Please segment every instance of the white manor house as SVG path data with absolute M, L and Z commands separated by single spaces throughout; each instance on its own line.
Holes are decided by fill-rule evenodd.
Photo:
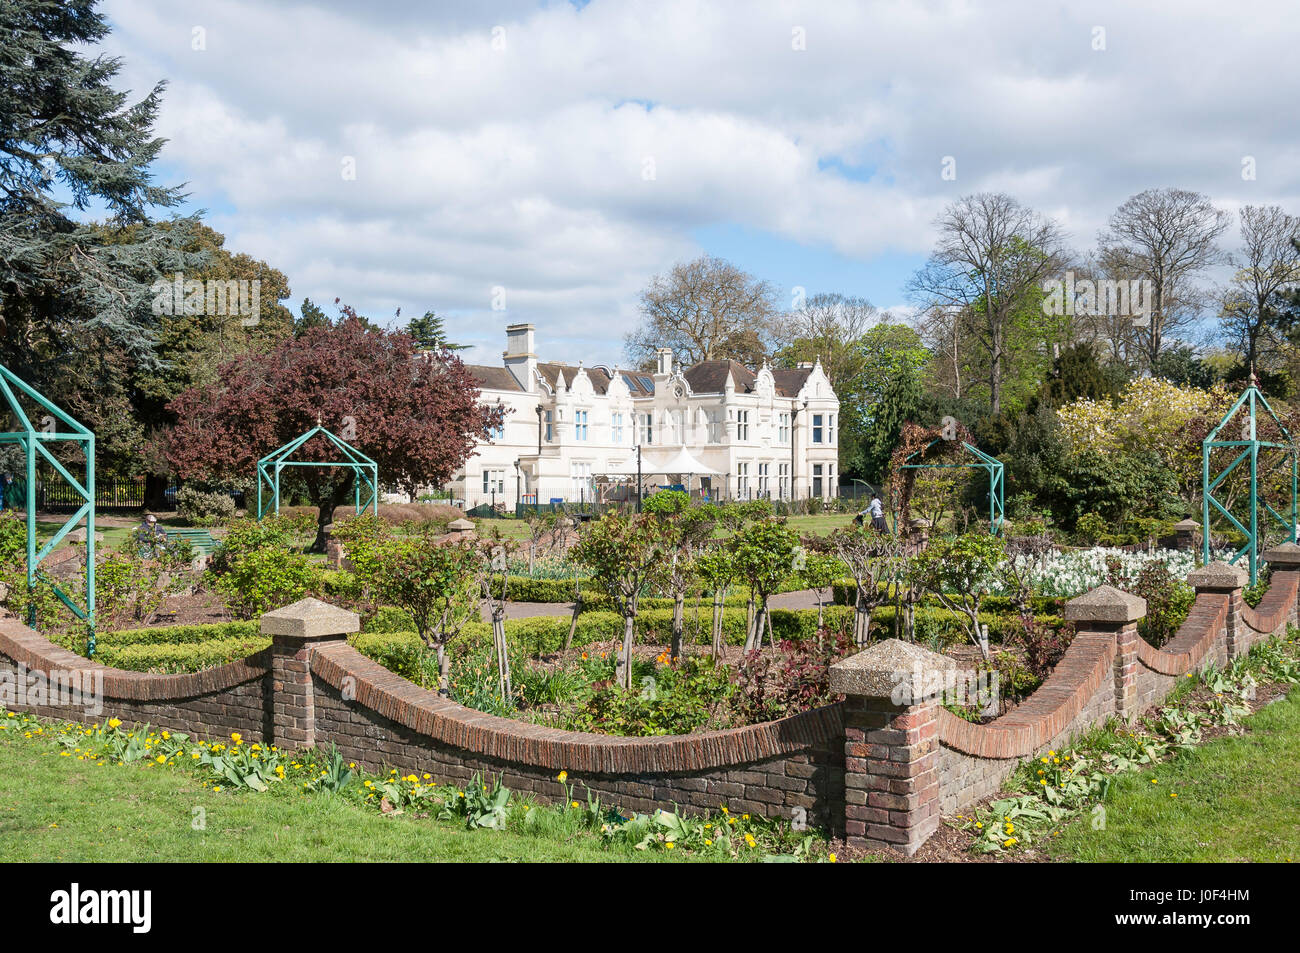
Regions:
M 481 401 L 505 409 L 504 424 L 474 452 L 449 488 L 469 508 L 489 504 L 609 501 L 636 498 L 638 459 L 645 494 L 663 486 L 677 486 L 711 499 L 784 499 L 829 498 L 837 494 L 837 419 L 840 404 L 819 362 L 786 369 L 760 368 L 755 372 L 734 361 L 705 361 L 686 368 L 675 366 L 671 350 L 660 348 L 654 373 L 539 361 L 536 353 L 534 324 L 508 325 L 503 367 L 467 365 L 481 387 Z

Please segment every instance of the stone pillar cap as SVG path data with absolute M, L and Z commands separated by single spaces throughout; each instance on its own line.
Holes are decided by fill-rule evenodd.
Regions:
M 1278 569 L 1288 570 L 1300 568 L 1300 547 L 1293 543 L 1287 542 L 1268 550 L 1260 556 L 1263 560 Z
M 448 529 L 453 532 L 466 532 L 475 530 L 475 524 L 470 520 L 463 518 L 458 518 L 448 523 Z
M 830 665 L 830 688 L 834 692 L 850 695 L 890 698 L 900 683 L 919 672 L 954 669 L 958 666 L 955 660 L 935 653 L 915 644 L 892 638 L 875 643 L 862 651 Z
M 1194 571 L 1187 576 L 1187 581 L 1194 589 L 1208 591 L 1230 591 L 1242 588 L 1248 583 L 1248 573 L 1244 568 L 1221 561 L 1214 561 Z
M 1201 522 L 1189 517 L 1175 524 L 1175 530 L 1190 530 L 1194 531 L 1201 528 Z
M 1109 585 L 1103 585 L 1066 602 L 1064 609 L 1064 618 L 1069 621 L 1079 622 L 1126 623 L 1135 622 L 1146 615 L 1146 599 L 1123 591 Z
M 287 636 L 307 640 L 325 638 L 331 636 L 342 636 L 360 631 L 360 616 L 314 598 L 308 597 L 290 605 L 263 615 L 260 621 L 260 630 L 263 635 Z

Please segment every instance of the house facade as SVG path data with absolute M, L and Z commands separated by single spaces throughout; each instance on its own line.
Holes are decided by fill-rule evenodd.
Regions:
M 644 493 L 660 486 L 678 486 L 710 499 L 800 499 L 835 496 L 838 483 L 837 435 L 839 402 L 819 362 L 785 370 L 764 366 L 755 372 L 734 361 L 709 361 L 682 368 L 668 349 L 660 349 L 653 373 L 593 365 L 542 362 L 537 355 L 533 324 L 509 325 L 502 367 L 469 365 L 485 405 L 499 405 L 506 412 L 501 427 L 480 445 L 453 480 L 451 490 L 471 508 L 479 505 L 635 499 L 639 456 Z M 690 472 L 664 470 L 689 465 Z

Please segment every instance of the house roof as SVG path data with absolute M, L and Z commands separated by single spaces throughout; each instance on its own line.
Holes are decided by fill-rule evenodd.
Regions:
M 779 395 L 787 397 L 796 397 L 812 372 L 812 368 L 796 368 L 790 369 L 783 368 L 772 370 L 776 390 Z
M 683 375 L 693 391 L 697 393 L 721 393 L 724 388 L 729 373 L 735 383 L 736 389 L 741 392 L 753 392 L 756 374 L 738 362 L 731 360 L 699 362 L 686 369 Z
M 477 382 L 481 388 L 504 391 L 513 391 L 518 392 L 523 390 L 511 372 L 506 367 L 495 367 L 466 364 L 466 369 Z

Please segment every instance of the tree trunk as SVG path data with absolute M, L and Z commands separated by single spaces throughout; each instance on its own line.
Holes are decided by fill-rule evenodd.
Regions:
M 576 586 L 570 627 L 563 646 L 564 651 L 568 651 L 571 647 L 575 636 L 579 616 L 582 610 L 582 603 L 581 590 L 580 586 Z
M 722 588 L 714 591 L 713 602 L 711 641 L 711 652 L 715 663 L 722 658 L 723 650 L 723 617 L 725 594 Z
M 335 510 L 346 502 L 352 493 L 353 481 L 353 476 L 350 471 L 343 480 L 334 486 L 329 496 L 317 502 L 319 509 L 317 532 L 315 540 L 310 548 L 310 552 L 317 553 L 325 553 L 327 535 L 326 528 L 332 523 Z
M 866 600 L 860 598 L 855 601 L 855 611 L 853 635 L 854 644 L 861 649 L 867 645 L 869 637 L 870 613 L 870 607 Z
M 450 666 L 450 660 L 444 643 L 439 642 L 436 650 L 439 672 L 439 683 L 438 694 L 443 697 L 450 698 L 450 682 L 449 678 Z
M 674 601 L 670 655 L 671 660 L 675 663 L 679 658 L 682 652 L 683 641 L 684 615 L 684 593 L 679 591 L 674 595 Z
M 166 497 L 166 489 L 169 482 L 167 477 L 154 474 L 146 474 L 145 480 L 143 507 L 148 511 L 166 511 L 170 509 L 170 505 Z
M 499 689 L 503 703 L 509 704 L 513 696 L 509 665 L 508 648 L 504 627 L 504 610 L 494 608 L 492 623 L 495 653 L 497 657 Z
M 616 662 L 616 680 L 622 688 L 630 690 L 632 675 L 631 655 L 632 651 L 634 627 L 634 615 L 626 614 L 624 620 L 624 626 L 623 643 Z

